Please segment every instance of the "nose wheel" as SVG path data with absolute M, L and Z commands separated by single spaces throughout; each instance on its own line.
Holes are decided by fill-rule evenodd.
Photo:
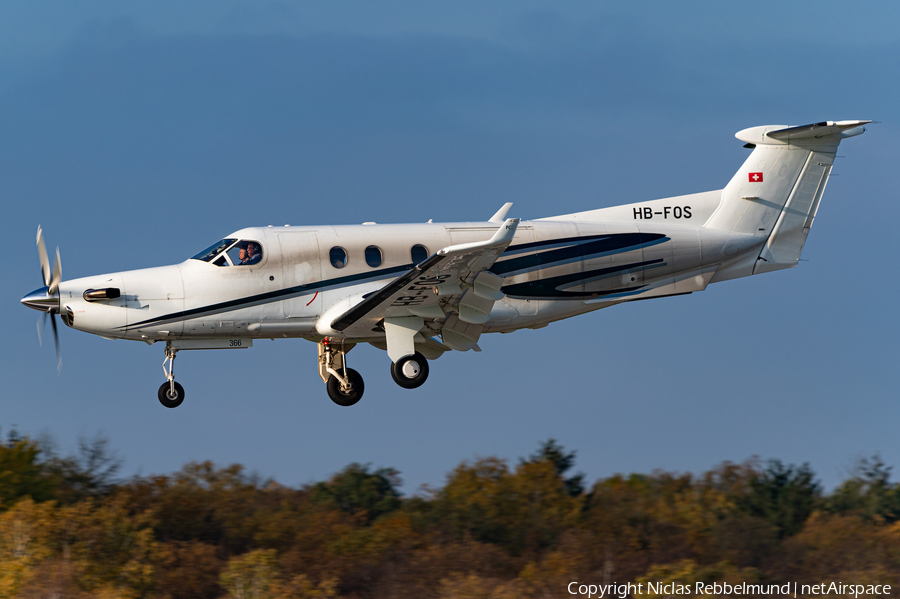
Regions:
M 394 381 L 400 386 L 406 389 L 414 389 L 419 387 L 426 382 L 429 372 L 429 367 L 427 361 L 421 353 L 417 352 L 415 354 L 402 358 L 395 363 L 391 363 L 391 375 Z
M 168 381 L 161 385 L 158 391 L 158 398 L 161 404 L 167 408 L 175 408 L 179 406 L 183 403 L 185 395 L 184 388 L 174 380 L 174 360 L 178 351 L 167 345 L 165 352 L 165 358 L 163 364 L 163 369 Z
M 166 382 L 161 385 L 158 392 L 158 398 L 161 404 L 167 408 L 175 408 L 181 405 L 184 399 L 185 393 L 183 387 L 178 383 L 173 381 L 171 382 Z

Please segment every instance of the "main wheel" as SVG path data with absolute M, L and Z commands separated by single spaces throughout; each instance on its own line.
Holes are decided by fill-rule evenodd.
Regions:
M 391 368 L 391 374 L 394 381 L 400 386 L 407 389 L 412 389 L 417 388 L 424 384 L 429 374 L 429 368 L 428 363 L 424 356 L 420 353 L 416 352 L 415 354 L 402 358 L 396 363 L 392 363 Z
M 335 376 L 331 375 L 326 383 L 327 393 L 333 402 L 340 406 L 348 407 L 357 403 L 361 398 L 364 392 L 364 384 L 362 376 L 355 370 L 348 368 L 346 370 L 346 377 L 349 383 L 349 389 L 343 390 L 339 380 Z
M 170 383 L 167 381 L 160 386 L 158 393 L 158 398 L 161 404 L 167 408 L 175 408 L 179 406 L 184 402 L 185 392 L 182 386 L 176 382 L 174 384 L 174 395 L 171 391 Z

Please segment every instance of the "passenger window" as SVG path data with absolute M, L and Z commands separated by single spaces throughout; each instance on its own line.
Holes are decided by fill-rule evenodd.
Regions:
M 376 246 L 368 246 L 365 250 L 365 259 L 367 264 L 371 267 L 379 267 L 382 263 L 382 253 L 380 249 Z
M 413 264 L 418 264 L 428 258 L 429 253 L 426 247 L 420 244 L 417 244 L 411 247 L 411 256 Z
M 339 269 L 345 267 L 348 262 L 346 250 L 342 247 L 334 246 L 330 251 L 330 259 L 332 266 Z
M 233 246 L 227 252 L 228 256 L 234 266 L 248 266 L 258 264 L 263 258 L 261 244 L 255 241 L 249 240 L 241 240 Z

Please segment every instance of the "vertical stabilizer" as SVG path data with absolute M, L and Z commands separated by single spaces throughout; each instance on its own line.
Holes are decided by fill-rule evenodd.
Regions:
M 745 142 L 754 150 L 723 191 L 719 206 L 706 223 L 706 227 L 742 234 L 758 235 L 765 242 L 755 262 L 748 264 L 732 276 L 743 276 L 796 266 L 825 188 L 840 140 L 865 132 L 863 125 L 872 121 L 831 121 L 798 127 L 768 126 L 746 129 L 736 134 L 737 138 Z

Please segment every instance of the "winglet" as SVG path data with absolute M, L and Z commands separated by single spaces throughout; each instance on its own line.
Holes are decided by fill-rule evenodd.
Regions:
M 513 204 L 512 202 L 508 202 L 503 205 L 488 221 L 494 223 L 502 223 Z
M 446 256 L 450 254 L 457 254 L 474 250 L 478 250 L 507 245 L 513 240 L 518 225 L 521 219 L 517 218 L 509 218 L 498 229 L 491 239 L 485 241 L 468 243 L 450 246 L 443 248 L 436 253 L 437 256 Z

